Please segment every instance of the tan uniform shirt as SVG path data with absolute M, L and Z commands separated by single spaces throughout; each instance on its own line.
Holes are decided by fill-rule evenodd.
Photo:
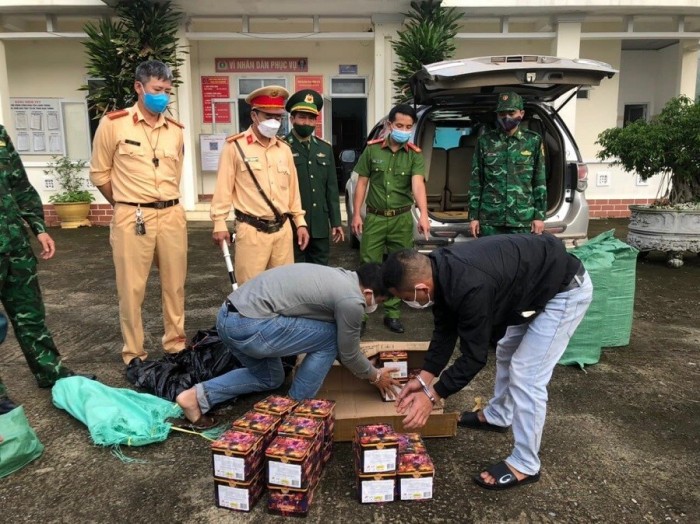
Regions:
M 271 220 L 275 218 L 273 212 L 260 194 L 234 142 L 240 145 L 259 184 L 280 214 L 291 213 L 296 227 L 305 226 L 304 213 L 302 208 L 295 165 L 290 147 L 283 141 L 272 137 L 268 146 L 263 146 L 250 128 L 243 133 L 228 138 L 221 153 L 216 186 L 211 205 L 211 218 L 214 223 L 214 232 L 227 231 L 226 221 L 232 206 L 239 211 L 261 218 Z
M 160 115 L 154 127 L 147 124 L 137 105 L 127 109 L 110 113 L 102 118 L 94 138 L 93 151 L 90 167 L 90 179 L 95 186 L 102 186 L 108 182 L 112 183 L 113 198 L 117 202 L 133 202 L 144 203 L 176 199 L 180 197 L 180 183 L 184 151 L 183 131 L 181 125 L 170 119 Z M 154 163 L 153 158 L 158 159 L 158 168 Z

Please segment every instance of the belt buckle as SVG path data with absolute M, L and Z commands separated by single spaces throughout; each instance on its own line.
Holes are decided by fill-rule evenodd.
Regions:
M 385 216 L 388 217 L 392 217 L 396 215 L 396 210 L 390 209 L 392 210 L 386 210 L 385 212 Z
M 165 208 L 165 206 L 166 202 L 160 201 L 158 201 L 153 203 L 153 207 L 160 210 Z

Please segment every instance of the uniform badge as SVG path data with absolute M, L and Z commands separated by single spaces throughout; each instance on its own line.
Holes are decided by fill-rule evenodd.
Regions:
M 319 153 L 318 152 L 317 157 L 321 158 L 325 158 L 327 156 L 323 153 Z
M 504 94 L 501 96 L 501 100 L 506 101 L 510 98 L 509 97 L 507 94 Z
M 258 157 L 247 157 L 246 156 L 245 161 L 250 162 L 257 162 L 259 160 Z
M 308 103 L 314 103 L 314 99 L 312 94 L 307 94 L 305 98 L 305 102 Z
M 531 156 L 532 154 L 532 152 L 531 151 L 523 150 L 525 151 L 521 151 L 521 155 L 527 156 Z

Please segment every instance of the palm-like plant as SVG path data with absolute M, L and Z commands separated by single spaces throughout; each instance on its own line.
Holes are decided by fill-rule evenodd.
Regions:
M 394 69 L 395 78 L 392 82 L 395 90 L 394 98 L 399 103 L 411 100 L 413 95 L 410 88 L 409 81 L 410 77 L 424 65 L 445 60 L 451 58 L 455 51 L 454 38 L 459 28 L 459 21 L 463 15 L 452 8 L 443 8 L 440 0 L 411 1 L 411 12 L 403 14 L 406 18 L 406 28 L 398 32 L 398 39 L 392 42 L 392 46 L 398 57 L 399 61 Z
M 87 68 L 89 77 L 101 79 L 98 85 L 84 85 L 79 89 L 88 91 L 87 100 L 90 108 L 98 119 L 106 112 L 127 107 L 135 102 L 136 96 L 133 87 L 135 68 L 142 62 L 149 60 L 159 60 L 172 68 L 174 77 L 174 85 L 178 85 L 180 81 L 179 66 L 185 61 L 177 55 L 179 50 L 177 32 L 183 14 L 173 9 L 170 1 L 160 2 L 151 2 L 147 0 L 121 0 L 115 7 L 119 20 L 103 19 L 97 25 L 87 24 L 84 29 L 89 39 L 84 43 L 88 60 Z

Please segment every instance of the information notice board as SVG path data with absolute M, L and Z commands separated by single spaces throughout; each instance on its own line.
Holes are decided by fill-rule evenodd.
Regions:
M 10 109 L 13 116 L 16 135 L 14 142 L 16 150 L 23 155 L 65 155 L 65 141 L 60 99 L 54 98 L 10 98 Z

